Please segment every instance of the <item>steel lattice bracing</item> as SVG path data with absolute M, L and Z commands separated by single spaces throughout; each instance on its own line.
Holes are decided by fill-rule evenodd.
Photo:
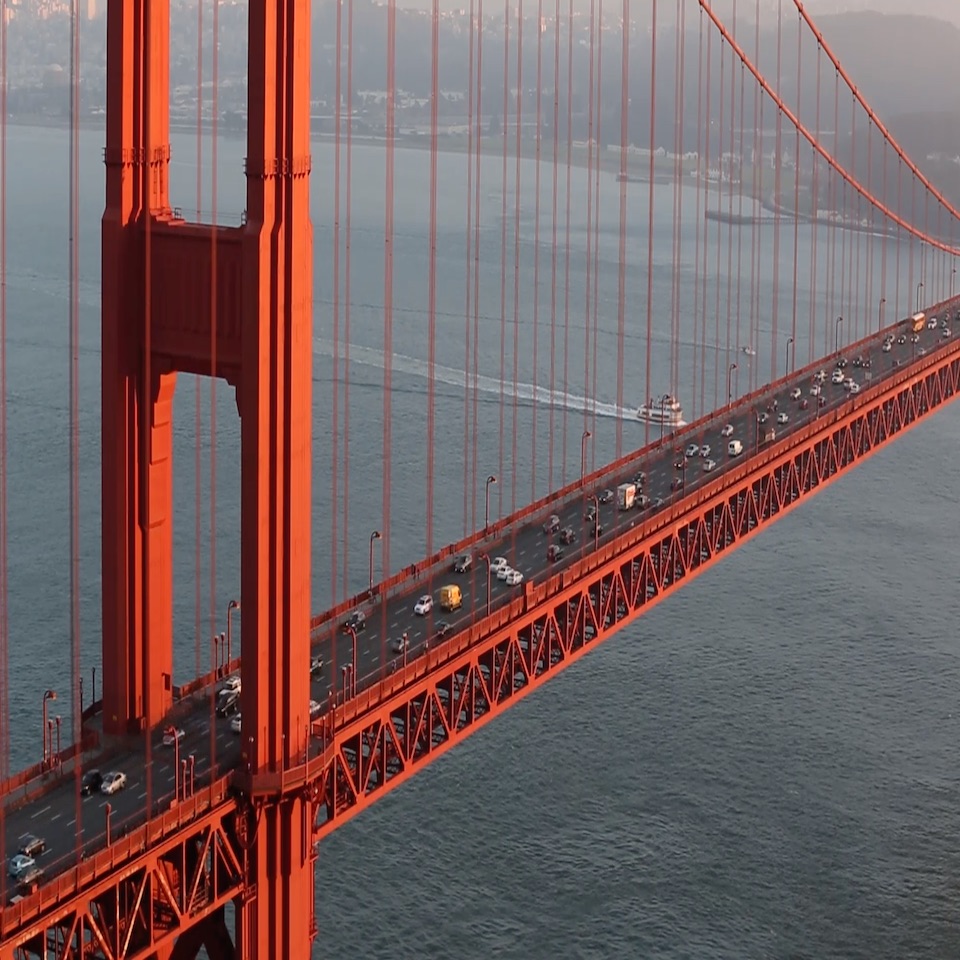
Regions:
M 235 955 L 224 921 L 223 906 L 241 896 L 245 883 L 248 838 L 243 835 L 246 822 L 238 818 L 235 803 L 222 789 L 215 791 L 216 802 L 211 808 L 208 791 L 182 811 L 173 810 L 146 826 L 115 840 L 106 851 L 62 875 L 6 914 L 20 913 L 15 933 L 5 936 L 0 956 L 14 960 L 72 960 L 194 957 L 202 946 L 212 960 L 224 960 Z
M 858 396 L 840 417 L 815 423 L 799 434 L 772 445 L 742 469 L 681 502 L 671 516 L 636 528 L 580 566 L 558 575 L 538 589 L 530 601 L 517 600 L 508 611 L 492 616 L 491 632 L 457 651 L 458 639 L 427 655 L 428 667 L 413 665 L 410 682 L 384 683 L 345 707 L 349 714 L 336 725 L 314 794 L 317 806 L 316 837 L 322 837 L 541 684 L 762 529 L 953 398 L 960 389 L 960 356 L 948 349 L 891 382 Z M 486 625 L 480 623 L 474 635 L 483 634 Z

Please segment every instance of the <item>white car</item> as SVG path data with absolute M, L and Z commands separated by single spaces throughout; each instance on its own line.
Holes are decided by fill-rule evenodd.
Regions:
M 794 400 L 800 399 L 802 390 L 798 387 L 791 390 L 790 397 L 793 401 Z
M 783 425 L 787 423 L 789 418 L 786 412 L 780 412 L 777 417 L 777 424 Z
M 242 733 L 242 722 L 241 717 L 243 716 L 239 713 L 231 719 L 230 728 L 232 732 L 238 735 Z
M 838 385 L 843 383 L 845 376 L 842 369 L 836 369 L 833 373 L 831 379 L 832 383 Z
M 406 634 L 402 634 L 393 644 L 393 653 L 400 654 L 409 648 L 409 642 Z
M 703 464 L 703 468 L 704 472 L 712 472 L 716 466 L 716 462 L 712 459 L 706 459 Z
M 892 346 L 890 341 L 885 341 L 882 346 L 882 352 L 887 353 L 891 352 Z
M 516 586 L 522 583 L 524 578 L 522 573 L 517 570 L 511 570 L 505 579 L 508 586 Z
M 811 396 L 819 396 L 821 393 L 821 387 L 819 383 L 814 383 L 811 387 L 809 391 Z
M 504 565 L 498 569 L 496 575 L 499 580 L 506 581 L 509 574 L 513 572 L 511 567 Z
M 309 715 L 311 720 L 316 719 L 322 711 L 321 703 L 311 699 L 309 702 Z
M 226 678 L 221 688 L 221 692 L 241 692 L 241 678 L 239 674 L 235 674 Z
M 11 878 L 16 878 L 31 868 L 35 865 L 35 860 L 28 856 L 19 853 L 10 858 L 8 871 Z
M 173 730 L 169 730 L 164 734 L 162 743 L 166 747 L 173 746 L 185 737 L 185 730 L 181 728 Z
M 423 616 L 429 613 L 433 607 L 433 599 L 431 595 L 422 595 L 414 606 L 414 613 L 417 615 Z
M 854 381 L 849 388 L 849 393 L 854 394 L 859 393 L 860 387 L 858 383 Z
M 498 556 L 491 562 L 490 568 L 493 573 L 497 573 L 502 569 L 510 567 L 506 557 Z
M 733 435 L 734 429 L 732 424 L 726 424 L 721 431 L 721 436 L 725 438 Z
M 938 320 L 937 321 L 937 317 L 933 316 L 928 319 L 927 324 L 927 328 L 931 330 L 936 329 Z
M 822 384 L 826 380 L 827 376 L 826 371 L 822 369 L 817 372 L 814 378 L 815 381 Z
M 696 457 L 699 452 L 699 447 L 696 443 L 692 443 L 687 446 L 686 450 L 685 455 L 688 458 Z
M 126 774 L 120 771 L 113 771 L 106 774 L 101 785 L 101 793 L 105 795 L 112 795 L 123 789 L 127 786 L 127 779 Z
M 711 446 L 705 444 L 700 447 L 699 453 L 702 458 L 709 458 L 711 451 Z

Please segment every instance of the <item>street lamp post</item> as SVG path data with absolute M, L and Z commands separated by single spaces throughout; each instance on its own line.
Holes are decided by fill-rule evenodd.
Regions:
M 760 440 L 760 429 L 761 425 L 760 418 L 761 414 L 754 410 L 756 430 L 756 451 L 759 452 Z
M 488 554 L 482 554 L 480 559 L 486 562 L 487 576 L 486 601 L 486 615 L 489 617 L 491 610 L 491 560 Z
M 786 343 L 785 352 L 785 377 L 789 372 L 789 366 L 790 346 L 795 343 L 794 337 L 792 336 L 787 339 Z
M 923 281 L 920 281 L 917 286 L 916 301 L 916 312 L 920 312 L 920 292 L 924 287 Z
M 56 754 L 50 759 L 59 767 L 61 764 L 61 715 L 56 715 L 55 719 L 56 729 Z
M 352 640 L 352 670 L 353 674 L 352 678 L 351 687 L 352 694 L 355 694 L 356 686 L 357 664 L 357 645 L 358 639 L 356 629 L 352 626 L 348 626 L 348 631 Z
M 227 611 L 226 654 L 226 665 L 228 669 L 232 659 L 232 613 L 235 611 L 240 611 L 241 607 L 240 601 L 236 599 L 231 599 L 228 604 Z
M 497 483 L 497 477 L 491 474 L 487 477 L 485 485 L 485 501 L 484 524 L 484 531 L 487 531 L 489 527 L 489 506 L 490 486 Z
M 882 328 L 882 317 L 883 307 L 886 302 L 885 297 L 881 297 L 879 302 L 878 309 L 878 333 Z
M 732 402 L 732 393 L 731 380 L 733 372 L 738 369 L 738 365 L 735 361 L 729 364 L 727 375 L 727 382 L 728 404 Z M 662 416 L 661 418 L 661 432 L 662 430 Z
M 839 330 L 843 320 L 842 316 L 838 316 L 836 321 L 835 328 L 835 353 L 839 355 Z
M 590 431 L 585 429 L 582 434 L 581 441 L 581 460 L 580 481 L 580 485 L 582 488 L 584 482 L 585 466 L 586 442 L 592 435 Z
M 660 397 L 660 438 L 659 445 L 662 446 L 664 433 L 664 410 L 667 399 L 667 395 L 665 394 Z
M 48 759 L 47 742 L 47 732 L 48 728 L 47 721 L 47 704 L 48 700 L 57 700 L 57 692 L 51 689 L 47 689 L 43 694 L 42 703 L 42 725 L 43 747 L 43 763 L 45 767 Z
M 370 534 L 369 545 L 369 590 L 371 594 L 373 590 L 374 576 L 374 565 L 373 556 L 374 542 L 381 539 L 382 536 L 380 530 L 375 530 Z
M 957 272 L 956 268 L 953 268 L 951 274 L 951 300 L 954 296 L 954 285 L 955 277 Z
M 177 728 L 171 725 L 165 728 L 164 733 L 173 737 L 174 745 L 175 793 L 176 798 L 179 802 L 180 796 L 180 785 L 181 781 L 180 772 L 180 740 Z
M 215 672 L 215 676 L 219 677 L 221 664 L 220 643 L 220 638 L 219 634 L 214 634 L 212 641 L 214 650 Z

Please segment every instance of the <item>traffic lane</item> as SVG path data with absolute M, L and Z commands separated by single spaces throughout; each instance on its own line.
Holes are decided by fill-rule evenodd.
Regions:
M 95 848 L 103 840 L 106 826 L 106 806 L 111 806 L 111 827 L 113 831 L 128 829 L 132 818 L 144 814 L 148 790 L 147 769 L 151 774 L 149 788 L 153 801 L 163 806 L 174 797 L 176 778 L 175 770 L 176 750 L 158 741 L 153 747 L 153 755 L 148 769 L 143 751 L 133 751 L 115 759 L 101 771 L 122 770 L 128 777 L 127 787 L 110 796 L 99 793 L 81 797 L 80 825 L 85 849 Z M 75 855 L 78 831 L 76 804 L 76 780 L 71 778 L 32 804 L 11 812 L 6 819 L 6 846 L 8 859 L 16 853 L 28 835 L 40 836 L 47 843 L 47 850 L 37 862 L 46 870 L 69 865 Z M 181 760 L 191 753 L 195 754 L 194 783 L 209 773 L 209 727 L 201 723 L 196 728 L 183 725 L 187 732 L 181 744 Z M 235 763 L 233 743 L 218 734 L 217 740 L 224 748 L 218 760 Z M 87 769 L 97 769 L 92 763 Z

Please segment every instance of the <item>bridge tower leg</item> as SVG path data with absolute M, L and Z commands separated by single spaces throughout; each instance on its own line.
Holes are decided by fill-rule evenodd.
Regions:
M 244 255 L 242 383 L 239 396 L 241 416 L 241 501 L 242 505 L 241 590 L 244 614 L 244 649 L 242 663 L 243 762 L 251 774 L 252 793 L 261 798 L 250 854 L 252 889 L 237 910 L 240 956 L 309 960 L 314 894 L 311 806 L 301 790 L 284 791 L 282 769 L 302 763 L 308 748 L 311 556 L 312 319 L 312 231 L 309 202 L 310 144 L 310 0 L 260 0 L 249 5 L 247 209 Z
M 159 291 L 152 289 L 147 221 L 169 221 L 169 0 L 135 3 L 128 0 L 109 0 L 107 18 L 106 206 L 102 221 L 102 499 L 103 713 L 106 732 L 127 733 L 158 722 L 172 702 L 172 401 L 176 368 L 149 341 L 150 318 Z

